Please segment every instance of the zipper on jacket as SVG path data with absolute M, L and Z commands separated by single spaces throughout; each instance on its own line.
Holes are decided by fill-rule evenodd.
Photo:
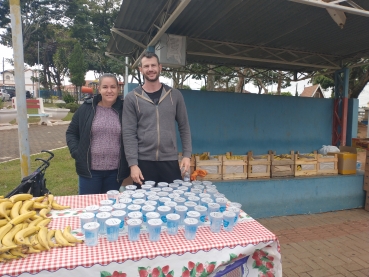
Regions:
M 95 108 L 92 102 L 93 113 L 93 117 L 90 130 L 90 136 L 89 136 L 90 138 L 89 145 L 87 153 L 87 168 L 90 174 L 90 178 L 92 178 L 92 176 L 89 165 L 89 161 L 88 156 L 90 151 L 91 143 L 92 128 L 92 124 L 96 113 Z
M 158 161 L 159 155 L 160 138 L 160 132 L 159 117 L 158 105 L 156 105 L 156 109 L 157 121 L 157 125 L 158 141 L 156 155 L 156 161 Z

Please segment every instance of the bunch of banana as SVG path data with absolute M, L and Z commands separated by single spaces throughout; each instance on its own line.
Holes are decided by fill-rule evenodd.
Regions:
M 291 155 L 289 154 L 283 154 L 279 155 L 275 155 L 274 157 L 274 160 L 284 160 L 291 159 Z
M 199 157 L 200 160 L 209 160 L 210 158 L 209 159 L 209 154 L 206 152 L 205 152 L 199 155 Z

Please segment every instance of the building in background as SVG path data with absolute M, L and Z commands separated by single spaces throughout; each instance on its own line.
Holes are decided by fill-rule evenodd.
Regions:
M 26 69 L 24 70 L 25 80 L 25 91 L 29 91 L 35 95 L 39 91 L 38 82 L 34 82 L 34 78 L 36 78 L 38 73 L 36 69 Z M 1 73 L 2 77 L 0 86 L 4 85 L 5 86 L 14 86 L 15 88 L 15 81 L 14 70 L 6 70 L 2 72 Z
M 301 93 L 300 97 L 308 97 L 321 98 L 325 98 L 321 87 L 320 84 L 316 84 L 318 85 L 309 86 L 304 88 L 303 92 Z

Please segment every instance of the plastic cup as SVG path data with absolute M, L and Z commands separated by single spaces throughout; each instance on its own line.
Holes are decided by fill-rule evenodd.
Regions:
M 147 227 L 147 221 L 151 219 L 160 219 L 160 214 L 157 212 L 150 212 L 146 213 L 146 220 L 145 224 Z
M 113 201 L 113 206 L 116 203 L 119 195 L 119 191 L 117 190 L 111 190 L 107 191 L 107 197 L 108 199 Z
M 208 213 L 207 208 L 203 206 L 199 205 L 194 207 L 194 211 L 199 212 L 200 214 L 200 218 L 199 222 L 200 224 L 204 224 L 206 220 L 206 217 Z
M 185 228 L 184 235 L 187 240 L 193 240 L 196 238 L 196 234 L 198 226 L 198 220 L 194 218 L 186 218 L 184 221 Z
M 162 197 L 167 197 L 169 193 L 164 191 L 159 191 L 161 192 L 157 192 L 157 196 Z
M 142 207 L 142 218 L 144 225 L 147 221 L 146 214 L 150 212 L 154 212 L 156 209 L 156 207 L 151 205 L 146 205 Z
M 169 184 L 166 182 L 158 182 L 158 184 L 157 184 L 159 188 L 168 187 Z
M 95 220 L 95 214 L 90 212 L 85 212 L 87 213 L 83 213 L 79 214 L 80 222 L 80 227 L 83 234 L 85 234 L 83 227 L 84 225 L 85 224 L 89 222 L 94 222 Z
M 202 184 L 206 186 L 211 185 L 213 184 L 211 183 L 213 182 L 204 180 L 203 182 L 202 180 Z
M 96 214 L 97 222 L 98 222 L 100 227 L 99 228 L 99 234 L 106 234 L 106 227 L 105 223 L 107 219 L 111 218 L 111 213 L 109 212 L 100 212 Z
M 193 186 L 197 185 L 201 185 L 202 183 L 202 181 L 195 180 L 193 181 L 192 182 Z
M 211 195 L 207 193 L 200 193 L 199 196 L 201 198 L 211 198 Z
M 129 241 L 137 241 L 139 240 L 141 224 L 142 224 L 142 220 L 140 219 L 131 219 L 127 220 L 128 237 Z
M 126 194 L 124 195 L 129 195 L 129 197 L 133 196 L 131 195 L 137 193 L 134 191 L 136 190 L 128 190 L 126 191 L 120 195 Z
M 177 183 L 171 183 L 170 185 L 169 183 L 169 188 L 173 188 L 173 190 L 176 190 L 180 185 Z
M 85 239 L 84 241 L 85 245 L 89 246 L 90 247 L 96 246 L 98 243 L 98 237 L 100 224 L 96 222 L 89 222 L 85 224 L 84 224 L 82 228 L 83 229 L 85 230 Z
M 232 231 L 235 224 L 234 219 L 236 215 L 236 213 L 229 211 L 224 211 L 223 214 L 223 229 L 228 232 L 230 232 Z
M 119 201 L 120 204 L 125 204 L 127 206 L 131 204 L 132 203 L 132 199 L 130 198 L 120 198 Z
M 113 211 L 113 207 L 111 206 L 100 206 L 99 208 L 99 212 L 109 212 L 109 213 Z
M 154 206 L 155 208 L 156 209 L 158 205 L 158 202 L 157 201 L 149 200 L 145 202 L 144 205 Z
M 188 199 L 188 201 L 195 202 L 198 206 L 200 203 L 200 198 L 197 196 L 189 196 Z
M 131 212 L 126 215 L 128 215 L 128 219 L 138 219 L 142 220 L 143 216 L 143 214 L 142 213 L 138 211 L 133 211 L 135 212 Z
M 188 191 L 190 191 L 192 187 L 192 183 L 190 182 L 184 182 L 183 181 L 182 186 L 184 186 L 188 188 Z
M 153 181 L 147 180 L 149 181 L 145 181 L 144 184 L 147 185 L 152 185 L 150 186 L 155 187 L 156 182 L 154 181 Z
M 184 191 L 182 190 L 180 190 L 176 189 L 178 190 L 173 190 L 173 193 L 179 194 L 181 198 L 182 196 L 183 198 Z
M 189 187 L 185 186 L 182 186 L 178 187 L 178 190 L 182 190 L 184 192 L 189 192 Z
M 163 223 L 164 222 L 160 219 L 151 219 L 147 221 L 148 233 L 149 240 L 154 242 L 160 240 L 161 226 Z
M 183 194 L 184 198 L 188 199 L 188 197 L 195 196 L 195 193 L 191 192 L 186 192 Z
M 196 202 L 188 201 L 184 203 L 184 207 L 185 205 L 188 209 L 188 211 L 193 211 L 195 206 L 197 206 L 197 203 Z
M 215 193 L 213 196 L 215 201 L 216 198 L 225 198 L 225 195 L 221 193 L 217 192 L 219 193 Z
M 117 203 L 112 206 L 114 211 L 118 210 L 122 210 L 125 211 L 127 207 L 126 204 L 118 203 Z
M 143 193 L 134 193 L 136 194 L 132 194 L 132 198 L 133 200 L 136 199 L 142 199 L 146 200 L 146 195 Z
M 240 208 L 234 206 L 230 206 L 229 208 L 228 206 L 228 211 L 234 212 L 236 215 L 234 219 L 234 220 L 235 225 L 238 221 L 239 216 L 240 212 Z
M 100 201 L 100 206 L 112 206 L 113 205 L 113 201 L 109 199 L 105 199 Z
M 172 201 L 168 201 L 164 203 L 164 206 L 167 206 L 171 208 L 170 213 L 173 213 L 174 211 L 174 207 L 177 206 L 177 203 Z
M 226 205 L 228 201 L 226 198 L 216 198 L 215 201 L 217 203 L 220 205 L 220 212 L 224 212 L 226 209 Z
M 129 205 L 127 207 L 127 213 L 133 212 L 137 211 L 140 212 L 142 208 L 140 205 L 136 205 L 133 204 Z
M 206 193 L 211 195 L 209 196 L 213 199 L 215 199 L 214 195 L 218 193 L 219 192 L 215 189 L 208 189 L 207 188 Z
M 157 187 L 154 187 L 150 189 L 150 191 L 159 192 L 161 191 L 161 188 Z
M 133 185 L 127 185 L 125 188 L 126 191 L 130 191 L 128 190 L 133 191 L 137 189 L 137 186 Z
M 187 218 L 194 218 L 198 220 L 200 224 L 200 218 L 201 214 L 199 212 L 195 211 L 188 211 L 187 214 Z
M 159 201 L 159 206 L 163 206 L 165 203 L 166 202 L 170 202 L 171 200 L 171 198 L 167 197 L 160 197 L 158 203 Z
M 207 207 L 209 207 L 207 206 L 211 203 L 213 203 L 213 199 L 209 198 L 201 198 L 200 201 L 200 205 Z
M 207 185 L 205 186 L 206 190 L 211 189 L 216 189 L 218 188 L 214 185 Z
M 172 181 L 174 182 L 172 183 L 179 184 L 183 183 L 183 180 L 177 179 Z
M 119 229 L 121 222 L 121 220 L 117 218 L 111 218 L 107 220 L 106 219 L 105 225 L 106 223 L 107 235 L 107 240 L 111 242 L 119 240 L 118 239 L 119 233 Z
M 184 220 L 186 217 L 187 211 L 188 213 L 188 208 L 185 206 L 181 205 L 177 205 L 174 209 L 175 213 L 180 215 L 180 218 L 179 225 L 183 225 L 184 224 Z
M 99 211 L 99 206 L 97 205 L 91 205 L 89 206 L 88 206 L 85 208 L 86 212 L 91 212 L 95 214 L 96 217 L 96 215 Z
M 205 188 L 205 186 L 203 185 L 193 185 L 193 188 L 198 189 L 200 189 L 202 192 Z
M 162 192 L 166 192 L 171 193 L 173 190 L 173 188 L 169 187 L 163 187 L 162 190 Z
M 173 213 L 171 213 L 166 215 L 167 221 L 167 233 L 170 235 L 177 235 L 179 223 L 181 218 L 179 214 Z
M 209 216 L 211 212 L 220 212 L 220 205 L 217 203 L 209 203 L 207 209 L 208 207 L 208 214 Z
M 221 230 L 222 225 L 223 221 L 223 214 L 220 212 L 211 212 L 209 217 L 210 219 L 210 228 L 211 232 L 215 233 L 219 233 Z
M 159 206 L 157 209 L 157 210 L 160 215 L 160 217 L 164 224 L 166 225 L 167 221 L 166 219 L 166 215 L 170 213 L 171 209 L 170 207 L 166 206 Z
M 242 206 L 243 205 L 237 202 L 230 202 L 229 206 L 232 207 L 236 207 L 240 209 L 241 209 Z
M 191 192 L 195 194 L 195 196 L 200 196 L 198 195 L 203 192 L 202 191 L 201 189 L 193 188 L 192 187 Z
M 124 223 L 126 215 L 127 215 L 125 211 L 121 210 L 116 210 L 111 213 L 111 214 L 113 218 L 117 218 L 117 219 L 121 220 L 121 222 L 119 226 L 119 230 L 122 231 L 123 231 L 124 227 Z
M 150 201 L 158 201 L 160 197 L 156 195 L 151 195 L 147 197 L 147 200 Z
M 145 199 L 134 199 L 132 202 L 132 204 L 137 205 L 143 206 L 146 201 Z
M 146 190 L 142 189 L 137 189 L 136 188 L 135 193 L 141 193 L 145 194 Z
M 150 191 L 147 191 L 145 192 L 146 198 L 152 195 L 156 195 L 157 193 L 157 192 L 149 190 Z
M 149 184 L 146 184 L 145 182 L 145 184 L 141 186 L 143 190 L 147 191 L 151 191 L 150 190 L 153 186 Z
M 173 199 L 174 202 L 174 198 L 180 197 L 180 195 L 175 193 L 171 193 L 167 195 L 169 196 L 168 197 L 172 199 Z
M 179 205 L 184 205 L 184 204 L 186 201 L 186 199 L 182 197 L 176 197 L 178 198 L 174 198 L 173 201 L 177 203 Z

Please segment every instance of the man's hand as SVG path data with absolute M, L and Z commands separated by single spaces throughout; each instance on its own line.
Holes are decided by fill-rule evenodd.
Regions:
M 144 178 L 140 169 L 138 166 L 139 165 L 134 165 L 130 167 L 131 175 L 131 177 L 134 182 L 139 184 L 142 185 L 142 180 L 143 182 Z
M 190 173 L 190 159 L 186 157 L 183 157 L 183 158 L 181 162 L 180 167 L 182 170 L 182 175 L 185 171 L 186 172 Z

